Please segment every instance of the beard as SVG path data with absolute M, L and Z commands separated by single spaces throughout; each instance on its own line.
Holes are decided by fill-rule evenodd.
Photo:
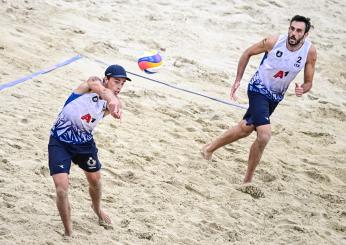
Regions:
M 293 36 L 292 36 L 288 38 L 288 44 L 293 47 L 295 47 L 299 45 L 302 41 L 304 38 L 305 37 L 303 37 L 299 39 L 297 39 Z

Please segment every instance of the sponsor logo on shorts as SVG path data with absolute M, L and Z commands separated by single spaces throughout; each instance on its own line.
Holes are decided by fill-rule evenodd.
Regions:
M 90 156 L 87 162 L 88 168 L 91 169 L 95 169 L 96 167 L 96 160 L 91 157 Z

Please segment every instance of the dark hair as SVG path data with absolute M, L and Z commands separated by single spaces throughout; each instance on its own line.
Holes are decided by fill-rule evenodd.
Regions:
M 312 24 L 311 26 L 310 18 L 304 17 L 305 16 L 296 15 L 290 20 L 290 24 L 292 24 L 293 21 L 302 22 L 306 23 L 305 24 L 305 33 L 309 32 L 309 31 L 311 27 L 313 28 Z

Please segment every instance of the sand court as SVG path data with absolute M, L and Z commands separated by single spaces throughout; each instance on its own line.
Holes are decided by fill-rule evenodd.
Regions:
M 142 1 L 4 1 L 0 2 L 1 37 L 0 42 L 0 86 L 46 68 L 80 54 L 87 57 L 55 70 L 0 91 L 0 244 L 279 244 L 342 244 L 346 242 L 346 215 L 345 210 L 346 162 L 346 76 L 344 70 L 346 52 L 344 2 L 325 1 L 318 4 L 309 0 L 301 3 L 284 0 L 275 2 L 225 1 Z M 273 134 L 255 174 L 253 184 L 245 188 L 241 184 L 245 173 L 249 147 L 254 139 L 254 135 L 227 146 L 215 152 L 211 161 L 204 160 L 199 153 L 202 146 L 240 120 L 246 110 L 181 91 L 132 75 L 132 82 L 126 83 L 120 96 L 124 106 L 124 117 L 121 123 L 107 116 L 95 130 L 94 134 L 103 168 L 103 208 L 112 219 L 113 229 L 105 229 L 99 225 L 97 217 L 91 209 L 85 176 L 76 165 L 71 168 L 69 197 L 71 203 L 74 234 L 70 242 L 63 239 L 63 228 L 55 203 L 55 189 L 48 170 L 47 147 L 50 129 L 59 111 L 72 90 L 91 75 L 101 76 L 106 66 L 90 58 L 98 59 L 108 64 L 120 63 L 130 72 L 142 74 L 137 65 L 137 54 L 144 50 L 160 50 L 164 58 L 164 64 L 158 73 L 148 77 L 182 88 L 202 93 L 229 102 L 229 90 L 235 76 L 238 59 L 244 49 L 268 35 L 286 33 L 289 20 L 295 13 L 310 17 L 315 28 L 310 32 L 310 39 L 317 48 L 318 58 L 312 91 L 301 98 L 295 97 L 293 84 L 271 118 Z M 237 95 L 239 104 L 247 105 L 246 88 L 262 57 L 256 56 L 250 60 Z M 302 72 L 294 81 L 303 82 Z

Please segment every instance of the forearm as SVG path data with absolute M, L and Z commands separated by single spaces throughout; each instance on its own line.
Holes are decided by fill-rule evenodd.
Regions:
M 311 90 L 312 86 L 312 81 L 307 81 L 309 82 L 304 82 L 302 86 L 303 90 L 303 93 L 305 93 Z
M 87 82 L 89 87 L 90 91 L 95 93 L 99 95 L 102 99 L 107 101 L 109 103 L 113 101 L 118 101 L 118 99 L 114 93 L 109 89 L 103 86 L 105 85 L 102 84 L 102 80 L 96 77 L 90 77 Z
M 305 66 L 304 75 L 304 82 L 302 86 L 303 88 L 303 93 L 309 92 L 312 87 L 312 84 L 314 76 L 315 70 L 315 66 L 317 58 L 317 53 L 315 47 L 311 46 L 308 53 L 307 62 Z
M 122 112 L 121 104 L 119 99 L 118 98 L 111 90 L 100 85 L 100 86 L 91 87 L 93 92 L 97 93 L 101 98 L 107 102 L 107 107 L 106 114 L 104 115 L 108 115 L 109 112 L 113 117 L 118 119 L 121 118 Z
M 309 92 L 312 87 L 313 80 L 314 74 L 314 66 L 313 66 L 310 64 L 306 64 L 306 68 L 304 74 L 304 83 L 302 84 L 303 92 L 304 93 Z
M 245 71 L 247 65 L 249 61 L 250 57 L 248 50 L 246 50 L 242 55 L 240 59 L 239 60 L 237 70 L 236 81 L 241 81 L 242 78 Z
M 96 93 L 104 100 L 108 103 L 115 101 L 119 101 L 118 97 L 114 94 L 111 90 L 104 87 L 102 88 L 97 92 L 94 93 Z
M 92 92 L 98 94 L 101 98 L 107 102 L 107 109 L 112 116 L 117 119 L 121 118 L 122 111 L 121 106 L 120 100 L 118 98 L 112 91 L 104 86 L 102 81 L 99 77 L 93 76 L 86 80 L 88 81 L 82 83 L 75 91 L 76 93 L 81 94 L 88 93 Z

